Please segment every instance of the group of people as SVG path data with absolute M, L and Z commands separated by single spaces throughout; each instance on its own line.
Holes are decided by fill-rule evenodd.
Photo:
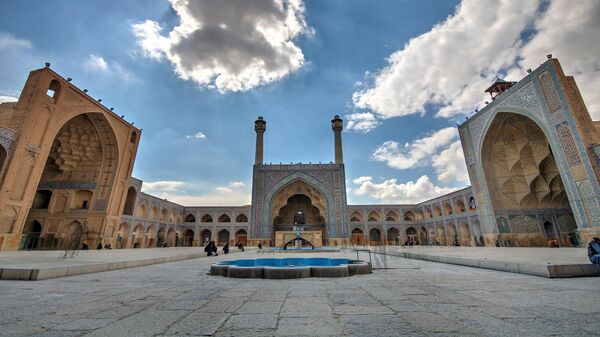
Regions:
M 205 247 L 204 250 L 207 254 L 207 256 L 218 256 L 218 249 L 216 244 L 214 240 L 208 242 Z M 223 254 L 228 254 L 230 249 L 229 247 L 229 243 L 228 242 L 223 246 L 222 250 Z M 236 246 L 240 251 L 244 252 L 245 250 L 244 246 L 242 242 L 237 242 Z

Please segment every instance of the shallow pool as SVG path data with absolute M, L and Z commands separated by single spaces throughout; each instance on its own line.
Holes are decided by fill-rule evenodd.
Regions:
M 223 265 L 243 267 L 294 267 L 317 266 L 337 266 L 349 264 L 352 260 L 345 258 L 262 258 L 258 259 L 244 259 L 219 262 L 219 264 Z

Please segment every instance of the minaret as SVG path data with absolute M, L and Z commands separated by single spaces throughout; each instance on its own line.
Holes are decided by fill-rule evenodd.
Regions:
M 339 115 L 335 115 L 332 121 L 332 129 L 334 133 L 335 160 L 335 164 L 343 164 L 342 140 L 341 134 L 343 127 L 343 122 Z
M 266 121 L 264 121 L 263 117 L 259 116 L 255 122 L 256 140 L 255 164 L 256 165 L 263 165 L 263 135 L 266 130 Z

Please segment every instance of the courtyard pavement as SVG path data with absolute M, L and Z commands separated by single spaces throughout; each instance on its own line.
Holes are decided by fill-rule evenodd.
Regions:
M 38 281 L 0 281 L 0 335 L 11 336 L 231 336 L 522 336 L 600 336 L 600 277 L 553 279 L 389 256 L 376 255 L 389 269 L 375 270 L 373 274 L 334 279 L 314 278 L 290 280 L 234 279 L 207 275 L 211 263 L 226 259 L 264 257 L 251 251 L 228 256 L 208 257 L 121 270 Z M 356 257 L 352 252 L 317 254 L 332 257 Z M 292 257 L 288 254 L 277 257 Z
M 530 247 L 461 247 L 439 246 L 374 246 L 368 247 L 371 251 L 379 253 L 417 259 L 505 271 L 548 277 L 569 277 L 592 276 L 598 275 L 598 269 L 588 261 L 587 248 L 552 248 Z

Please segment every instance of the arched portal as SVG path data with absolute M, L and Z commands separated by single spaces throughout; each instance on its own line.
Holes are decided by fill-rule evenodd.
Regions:
M 82 224 L 78 221 L 74 221 L 66 227 L 64 244 L 63 245 L 65 249 L 74 250 L 80 249 L 82 245 L 82 241 L 84 241 L 84 229 Z
M 33 250 L 38 248 L 39 241 L 42 230 L 42 225 L 36 220 L 30 220 L 24 227 L 22 233 L 25 234 L 22 245 L 23 249 L 28 250 Z
M 407 238 L 406 243 L 407 244 L 409 245 L 418 244 L 417 232 L 415 228 L 411 227 L 410 227 L 406 229 L 405 233 Z
M 416 219 L 416 214 L 412 211 L 406 211 L 404 214 L 404 221 L 415 221 Z
M 458 238 L 456 234 L 456 229 L 454 224 L 452 223 L 451 223 L 447 225 L 447 237 L 446 239 L 447 245 L 454 245 L 456 240 L 457 243 L 458 242 Z
M 118 231 L 116 235 L 116 239 L 115 248 L 117 249 L 124 248 L 128 248 L 129 229 L 129 225 L 125 222 L 119 226 Z
M 461 246 L 470 246 L 472 245 L 471 240 L 471 235 L 468 224 L 466 222 L 462 222 L 459 227 L 460 238 L 460 242 Z
M 244 246 L 248 245 L 247 244 L 247 231 L 243 229 L 239 229 L 235 234 L 235 238 L 236 244 L 242 243 L 241 244 Z
M 239 214 L 236 218 L 236 222 L 244 222 L 242 223 L 248 222 L 248 219 L 246 215 L 244 214 Z
M 50 186 L 58 186 L 52 192 L 57 195 L 55 201 L 51 202 L 49 211 L 42 213 L 33 211 L 28 214 L 25 224 L 35 219 L 49 226 L 52 241 L 69 236 L 68 230 L 74 218 L 81 224 L 86 224 L 86 239 L 90 245 L 103 239 L 104 225 L 109 222 L 107 218 L 113 210 L 111 206 L 120 161 L 124 157 L 120 155 L 119 148 L 113 127 L 102 113 L 83 113 L 69 119 L 65 117 L 64 124 L 46 130 L 52 139 L 44 139 L 43 147 L 47 147 L 47 156 L 38 158 L 44 166 L 40 175 L 32 176 L 34 180 L 39 179 L 37 190 L 41 192 L 37 197 L 44 197 L 43 191 Z M 33 206 L 44 209 L 49 207 L 38 199 Z M 56 111 L 59 120 L 67 115 L 61 111 Z M 47 192 L 47 196 L 52 194 Z
M 137 192 L 133 186 L 130 186 L 127 193 L 124 209 L 123 211 L 123 215 L 133 215 L 134 210 L 135 206 L 136 196 L 137 198 Z
M 355 211 L 351 214 L 350 219 L 350 221 L 353 222 L 361 222 L 362 220 L 362 214 L 360 212 L 356 211 Z
M 392 211 L 388 211 L 385 217 L 387 222 L 397 222 L 399 218 L 398 214 L 396 212 Z
M 144 239 L 144 229 L 142 224 L 140 222 L 135 228 L 132 236 L 133 248 L 142 248 L 143 243 Z
M 428 239 L 427 230 L 424 228 L 426 227 L 421 227 L 420 231 L 419 232 L 419 243 L 422 245 L 426 245 L 429 243 Z
M 475 240 L 475 244 L 478 246 L 483 246 L 485 245 L 484 240 L 482 233 L 481 226 L 479 220 L 475 220 L 473 224 L 473 232 Z
M 302 225 L 305 231 L 313 231 L 320 232 L 323 239 L 327 239 L 326 222 L 328 216 L 327 199 L 319 190 L 301 180 L 298 180 L 284 187 L 273 196 L 271 206 L 271 216 L 273 228 L 273 238 L 276 243 L 277 232 L 287 232 L 292 231 L 294 225 Z M 322 242 L 312 242 L 319 248 Z M 305 238 L 310 241 L 312 238 Z
M 156 245 L 157 247 L 161 247 L 165 241 L 166 239 L 166 231 L 165 227 L 161 227 L 158 231 L 157 236 L 157 240 Z
M 357 246 L 355 245 L 361 246 L 365 244 L 365 239 L 363 230 L 358 228 L 356 228 L 352 230 L 351 237 L 350 242 L 351 240 L 351 244 Z
M 7 163 L 8 153 L 8 152 L 4 146 L 0 144 L 0 182 L 1 180 L 3 175 L 5 164 Z
M 498 227 L 500 239 L 518 240 L 520 245 L 534 245 L 543 246 L 547 244 L 546 234 L 541 233 L 537 224 L 536 213 L 556 216 L 572 214 L 566 191 L 551 147 L 543 131 L 532 119 L 516 113 L 502 112 L 497 114 L 489 127 L 484 139 L 481 151 L 483 169 L 493 209 L 516 214 L 511 218 L 501 217 L 503 223 L 519 222 L 519 230 L 513 233 L 512 225 Z M 529 215 L 522 215 L 525 211 Z
M 383 243 L 383 239 L 381 233 L 381 231 L 377 228 L 373 228 L 369 231 L 369 235 L 370 245 L 375 246 L 382 245 Z
M 167 243 L 169 247 L 173 247 L 176 246 L 176 237 L 175 233 L 176 233 L 174 228 L 170 228 L 167 232 Z
M 149 226 L 146 232 L 146 247 L 149 248 L 156 247 L 157 237 L 156 229 L 152 226 Z
M 218 218 L 218 222 L 231 222 L 231 218 L 226 214 L 223 214 Z
M 229 243 L 230 233 L 228 230 L 224 229 L 218 232 L 218 240 L 217 245 L 219 246 L 223 246 L 228 243 Z
M 196 222 L 196 219 L 194 215 L 192 214 L 188 214 L 185 218 L 185 222 Z
M 548 240 L 558 240 L 558 234 L 556 228 L 552 222 L 546 221 L 543 225 L 545 234 Z
M 206 229 L 205 229 L 200 232 L 201 245 L 205 246 L 205 245 L 211 241 L 212 234 L 210 230 Z
M 387 232 L 387 244 L 390 245 L 399 245 L 400 243 L 400 234 L 398 229 L 393 227 L 391 228 L 389 228 Z
M 447 243 L 446 235 L 445 231 L 444 226 L 441 225 L 437 227 L 437 231 L 436 238 L 437 242 L 441 245 L 446 245 Z
M 185 247 L 191 247 L 193 246 L 194 236 L 194 231 L 190 229 L 186 229 L 183 234 L 183 240 L 182 245 Z

